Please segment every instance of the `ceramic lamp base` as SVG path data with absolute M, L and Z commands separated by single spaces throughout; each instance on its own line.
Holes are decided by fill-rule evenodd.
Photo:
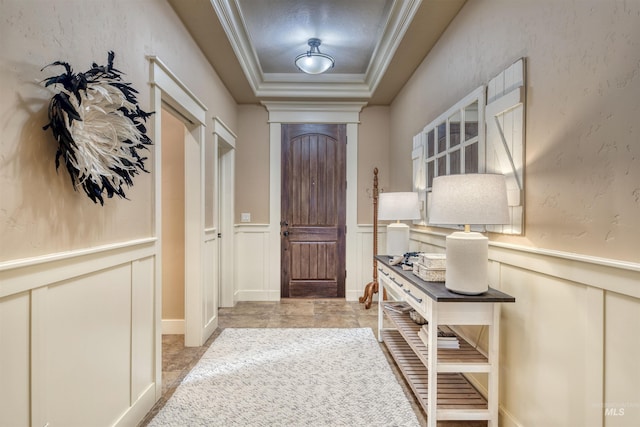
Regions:
M 477 232 L 455 232 L 446 237 L 446 288 L 453 292 L 468 295 L 475 295 L 483 293 L 488 290 L 488 238 Z
M 398 255 L 403 255 L 409 251 L 409 239 L 410 229 L 408 225 L 399 222 L 397 223 L 392 223 L 387 226 L 386 241 L 386 254 L 391 256 Z

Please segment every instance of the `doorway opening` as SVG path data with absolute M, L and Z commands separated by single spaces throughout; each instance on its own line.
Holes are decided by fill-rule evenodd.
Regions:
M 161 195 L 162 235 L 161 243 L 162 265 L 162 328 L 165 335 L 184 335 L 185 331 L 185 204 L 185 136 L 188 132 L 183 120 L 171 111 L 168 107 L 164 104 L 161 113 L 162 139 L 161 161 L 162 169 Z

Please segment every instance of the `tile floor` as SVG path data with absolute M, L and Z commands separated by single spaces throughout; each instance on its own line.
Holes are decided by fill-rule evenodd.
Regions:
M 350 328 L 364 327 L 371 328 L 377 336 L 377 307 L 375 303 L 367 310 L 364 305 L 357 302 L 348 302 L 342 299 L 284 299 L 279 302 L 239 302 L 234 308 L 219 308 L 219 327 L 202 347 L 183 347 L 183 335 L 164 335 L 162 346 L 162 396 L 138 427 L 145 427 L 171 396 L 184 377 L 193 367 L 222 330 L 227 327 L 244 328 L 287 328 L 300 327 L 307 328 L 340 327 Z M 426 425 L 426 417 L 400 372 L 386 350 L 385 345 L 380 345 L 408 398 L 411 402 L 421 425 Z M 482 422 L 440 422 L 439 425 L 450 427 L 472 427 L 487 426 Z

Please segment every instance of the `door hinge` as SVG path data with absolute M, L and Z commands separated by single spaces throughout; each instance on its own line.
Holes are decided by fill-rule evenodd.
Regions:
M 219 238 L 223 237 L 222 236 L 222 233 L 218 233 L 217 236 Z

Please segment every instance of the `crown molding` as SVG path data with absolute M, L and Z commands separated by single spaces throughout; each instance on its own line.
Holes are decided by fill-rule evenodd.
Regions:
M 262 72 L 256 53 L 252 47 L 237 0 L 210 0 L 250 86 L 255 96 L 264 97 L 308 98 L 308 97 L 349 99 L 358 98 L 370 98 L 380 82 L 413 18 L 423 0 L 397 0 L 393 2 L 388 20 L 382 37 L 375 49 L 365 74 L 327 74 L 311 76 L 301 73 L 290 73 L 266 74 Z

